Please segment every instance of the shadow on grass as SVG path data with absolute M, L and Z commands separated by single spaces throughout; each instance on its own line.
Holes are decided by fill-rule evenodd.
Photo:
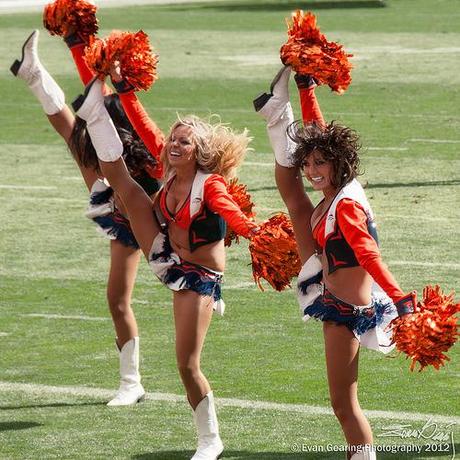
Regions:
M 388 188 L 411 187 L 423 187 L 446 186 L 451 186 L 460 185 L 460 179 L 452 179 L 454 180 L 440 181 L 411 182 L 385 183 L 362 183 L 364 189 L 367 190 L 379 188 Z M 274 184 L 273 186 L 252 187 L 248 190 L 251 192 L 264 191 L 275 191 L 278 189 Z M 314 190 L 310 187 L 306 187 L 306 192 L 311 192 Z
M 223 454 L 220 458 L 225 459 L 266 460 L 337 460 L 337 452 L 291 452 L 254 452 L 225 450 Z M 421 452 L 404 453 L 400 451 L 395 453 L 387 452 L 378 452 L 379 459 L 404 460 L 440 457 L 450 457 L 460 450 L 460 444 L 449 445 L 449 451 L 446 443 L 433 443 L 427 443 L 434 449 L 427 451 L 426 445 L 420 445 Z M 176 451 L 165 451 L 148 453 L 132 456 L 132 460 L 182 460 L 185 458 L 190 458 L 195 452 L 187 450 L 178 450 Z M 439 447 L 438 451 L 434 450 Z M 406 447 L 413 447 L 413 445 Z
M 372 0 L 316 1 L 308 1 L 304 0 L 294 1 L 278 1 L 246 3 L 234 2 L 226 2 L 215 4 L 199 4 L 194 7 L 201 9 L 207 9 L 233 11 L 280 11 L 301 9 L 308 10 L 331 9 L 348 9 L 371 8 L 382 8 L 387 6 L 385 0 Z M 186 8 L 186 6 L 182 5 L 176 8 Z
M 63 403 L 37 404 L 9 406 L 0 406 L 0 410 L 9 410 L 28 409 L 41 408 L 66 407 L 70 407 L 79 406 L 77 407 L 86 406 L 105 406 L 107 402 L 83 402 L 79 403 L 78 402 L 74 403 Z
M 5 431 L 12 431 L 28 429 L 40 426 L 43 426 L 43 424 L 35 422 L 19 421 L 13 421 L 11 422 L 0 422 L 0 432 Z

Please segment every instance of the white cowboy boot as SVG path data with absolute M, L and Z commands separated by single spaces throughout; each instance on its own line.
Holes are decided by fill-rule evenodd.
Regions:
M 140 382 L 141 378 L 139 372 L 139 337 L 135 337 L 125 343 L 121 350 L 119 350 L 120 368 L 120 386 L 117 395 L 112 400 L 107 403 L 107 406 L 121 406 L 132 405 L 143 400 L 145 396 L 145 391 Z
M 287 134 L 288 127 L 293 123 L 294 119 L 292 108 L 289 99 L 289 81 L 291 70 L 290 66 L 283 66 L 272 81 L 270 88 L 270 93 L 261 93 L 253 102 L 255 110 L 267 121 L 267 130 L 270 142 L 275 155 L 276 162 L 280 165 L 286 167 L 293 167 L 291 156 L 295 148 L 295 144 Z
M 35 29 L 24 43 L 22 49 L 22 57 L 20 61 L 16 60 L 10 68 L 11 72 L 19 78 L 25 81 L 42 106 L 47 115 L 54 115 L 60 112 L 65 106 L 65 97 L 63 91 L 40 62 L 37 50 L 39 31 Z
M 120 158 L 123 152 L 123 145 L 112 120 L 104 104 L 103 88 L 104 84 L 101 80 L 94 78 L 87 86 L 83 95 L 81 95 L 71 104 L 77 116 L 81 118 L 87 122 L 87 130 L 89 134 L 97 155 L 99 159 L 105 162 L 113 162 Z
M 200 401 L 193 414 L 194 419 L 198 435 L 198 445 L 197 450 L 191 460 L 216 460 L 223 451 L 223 444 L 219 435 L 219 429 L 212 390 Z
M 364 448 L 355 453 L 351 456 L 350 460 L 376 460 L 376 454 L 374 446 L 370 445 L 367 445 L 363 446 L 359 446 Z

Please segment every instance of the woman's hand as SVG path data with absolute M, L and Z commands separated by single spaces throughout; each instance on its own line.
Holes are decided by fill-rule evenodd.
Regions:
M 111 64 L 110 71 L 110 76 L 113 83 L 118 83 L 122 81 L 123 77 L 121 73 L 120 61 L 118 60 L 113 60 L 115 61 Z

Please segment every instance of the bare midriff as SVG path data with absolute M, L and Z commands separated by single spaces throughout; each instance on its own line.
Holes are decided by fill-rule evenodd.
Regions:
M 213 242 L 199 247 L 192 252 L 189 245 L 189 229 L 183 229 L 173 222 L 169 222 L 168 233 L 171 245 L 175 253 L 184 260 L 191 263 L 197 264 L 215 271 L 223 272 L 225 268 L 225 255 L 224 240 Z
M 323 279 L 326 287 L 333 295 L 346 302 L 358 306 L 364 306 L 369 304 L 371 300 L 371 289 L 373 281 L 372 277 L 360 266 L 345 268 L 341 268 L 328 275 L 328 263 L 324 252 L 321 257 L 324 270 Z

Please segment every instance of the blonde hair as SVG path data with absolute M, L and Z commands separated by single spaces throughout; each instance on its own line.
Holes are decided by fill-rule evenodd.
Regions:
M 170 142 L 172 134 L 177 127 L 182 126 L 189 126 L 192 130 L 192 139 L 196 148 L 195 152 L 197 164 L 199 169 L 205 172 L 218 174 L 222 176 L 226 179 L 230 179 L 235 176 L 236 170 L 243 160 L 247 152 L 251 150 L 248 146 L 252 138 L 249 136 L 247 128 L 240 132 L 234 131 L 229 127 L 220 122 L 219 118 L 217 122 L 206 121 L 194 115 L 189 115 L 183 118 L 179 117 L 171 128 L 165 142 L 165 146 Z M 171 168 L 164 147 L 161 155 L 161 159 L 165 167 L 165 177 L 168 177 Z

